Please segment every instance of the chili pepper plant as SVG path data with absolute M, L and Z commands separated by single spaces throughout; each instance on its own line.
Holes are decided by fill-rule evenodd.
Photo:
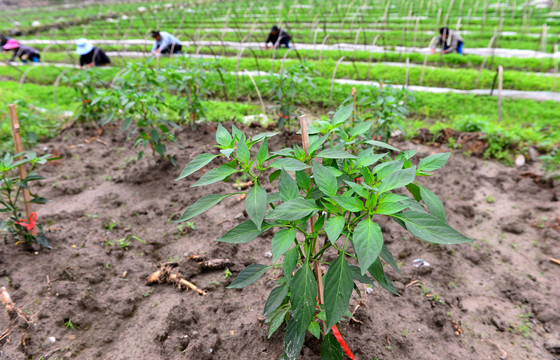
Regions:
M 281 269 L 283 274 L 267 299 L 264 308 L 269 338 L 285 323 L 283 359 L 295 359 L 299 356 L 307 332 L 322 338 L 321 359 L 342 359 L 343 350 L 333 333 L 338 334 L 337 324 L 350 314 L 347 308 L 353 291 L 360 293 L 356 283 L 374 284 L 372 278 L 383 288 L 394 294 L 398 293 L 384 270 L 384 264 L 400 271 L 389 249 L 384 246 L 382 230 L 378 224 L 380 217 L 388 217 L 418 238 L 436 244 L 457 244 L 473 241 L 446 223 L 446 213 L 441 201 L 432 191 L 416 182 L 417 178 L 430 176 L 448 161 L 449 153 L 434 154 L 414 163 L 415 150 L 402 151 L 384 142 L 367 140 L 365 136 L 372 124 L 368 121 L 349 126 L 352 104 L 340 108 L 331 119 L 317 122 L 309 130 L 309 145 L 303 148 L 297 145 L 271 153 L 267 140 L 276 133 L 265 133 L 248 138 L 234 126 L 231 133 L 219 124 L 216 136 L 218 154 L 200 154 L 186 166 L 178 179 L 182 179 L 205 167 L 216 158 L 225 158 L 227 162 L 204 173 L 192 187 L 207 186 L 242 174 L 253 180 L 255 186 L 246 192 L 245 209 L 249 218 L 220 237 L 219 242 L 242 244 L 252 241 L 273 227 L 276 232 L 271 241 L 272 265 L 253 264 L 245 268 L 227 288 L 240 289 L 253 284 L 271 269 Z M 206 211 L 236 193 L 206 195 L 187 208 L 177 222 L 185 222 Z M 268 182 L 278 191 L 267 192 L 262 186 Z M 407 189 L 410 195 L 403 195 L 400 189 Z
M 80 97 L 81 102 L 76 112 L 77 116 L 77 120 L 83 123 L 91 123 L 102 126 L 113 120 L 115 112 L 108 110 L 112 108 L 112 99 L 110 90 L 106 89 L 105 81 L 100 77 L 96 69 L 87 69 L 73 72 L 64 77 Z
M 296 104 L 303 97 L 309 97 L 309 93 L 307 90 L 307 86 L 314 88 L 316 87 L 312 80 L 312 74 L 318 75 L 318 73 L 312 69 L 311 65 L 304 62 L 284 68 L 278 73 L 271 72 L 269 76 L 260 81 L 261 83 L 268 85 L 270 89 L 268 93 L 275 104 L 275 110 L 278 115 L 278 127 L 282 128 L 287 121 L 288 123 L 298 115 L 298 110 Z
M 44 235 L 40 225 L 36 224 L 36 214 L 32 213 L 30 219 L 24 219 L 21 208 L 23 204 L 23 191 L 28 190 L 31 199 L 30 203 L 37 204 L 43 204 L 49 201 L 30 191 L 29 183 L 44 179 L 36 170 L 38 166 L 44 164 L 49 159 L 50 155 L 46 155 L 39 157 L 33 152 L 17 154 L 13 157 L 10 153 L 6 153 L 0 162 L 0 230 L 6 230 L 20 242 L 31 243 L 34 241 L 46 247 L 51 248 L 50 240 Z M 19 178 L 17 167 L 29 165 L 29 174 L 23 179 Z M 39 232 L 35 228 L 38 226 Z

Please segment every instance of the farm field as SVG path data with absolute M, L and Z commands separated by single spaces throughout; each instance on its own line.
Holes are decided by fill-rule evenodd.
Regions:
M 12 53 L 0 53 L 0 201 L 0 359 L 560 359 L 560 93 L 558 89 L 560 10 L 559 2 L 502 0 L 222 1 L 104 1 L 12 7 L 4 5 L 0 33 L 40 52 L 40 63 L 9 62 Z M 106 52 L 112 62 L 106 66 L 81 69 L 75 42 L 83 37 Z M 464 40 L 464 54 L 441 54 L 430 49 L 443 25 L 459 32 Z M 153 56 L 151 31 L 156 29 L 174 34 L 182 43 L 181 54 Z M 273 24 L 291 34 L 290 48 L 262 48 Z M 16 113 L 24 152 L 18 155 L 18 141 L 12 130 Z

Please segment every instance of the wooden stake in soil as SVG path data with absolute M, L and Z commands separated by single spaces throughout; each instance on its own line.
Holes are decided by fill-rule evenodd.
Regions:
M 353 110 L 352 123 L 352 127 L 354 127 L 355 119 L 356 121 L 357 111 L 357 104 L 356 106 L 357 100 L 357 92 L 355 87 L 352 88 L 352 89 L 353 105 Z
M 306 154 L 308 154 L 309 143 L 309 139 L 307 123 L 306 114 L 300 116 L 300 122 L 302 141 L 302 147 Z M 324 292 L 321 267 L 319 262 L 315 261 L 314 264 L 316 277 L 317 281 L 319 300 L 319 304 L 324 304 Z M 310 220 L 310 225 L 312 230 L 313 229 L 318 216 L 314 215 Z M 315 242 L 315 246 L 314 251 L 316 253 L 320 251 L 320 246 L 317 238 Z M 323 329 L 326 334 L 326 325 L 323 321 Z
M 12 133 L 15 151 L 16 154 L 23 152 L 20 133 L 20 127 L 17 115 L 16 106 L 15 104 L 9 105 L 9 110 L 11 126 L 11 131 Z M 32 211 L 31 200 L 29 192 L 27 189 L 23 189 L 24 206 L 27 218 L 30 218 Z M 18 168 L 19 174 L 21 181 L 27 177 L 27 172 L 24 165 L 20 165 Z M 20 160 L 24 157 L 20 156 L 17 160 Z

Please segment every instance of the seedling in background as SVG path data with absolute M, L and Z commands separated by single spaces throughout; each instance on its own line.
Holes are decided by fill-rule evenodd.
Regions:
M 31 192 L 29 186 L 32 182 L 44 179 L 39 173 L 35 171 L 39 165 L 44 165 L 51 155 L 39 157 L 33 152 L 28 152 L 14 155 L 13 157 L 10 153 L 6 153 L 0 161 L 0 215 L 0 230 L 7 230 L 18 242 L 29 243 L 35 241 L 45 247 L 51 248 L 51 244 L 47 237 L 43 234 L 42 227 L 36 223 L 37 219 L 37 214 L 32 212 L 30 219 L 25 219 L 21 209 L 23 205 L 23 191 L 28 189 L 31 199 L 30 203 L 35 204 L 45 204 L 48 200 L 37 195 Z M 18 166 L 28 166 L 29 173 L 25 179 L 19 179 Z M 22 156 L 21 160 L 16 159 Z
M 489 195 L 487 195 L 486 198 L 487 203 L 492 204 L 490 203 L 495 203 L 495 198 Z
M 64 326 L 73 330 L 75 330 L 75 326 L 74 325 L 69 318 L 65 323 L 64 325 L 66 325 Z
M 229 278 L 233 275 L 229 269 L 230 268 L 226 268 L 224 272 L 224 279 L 228 279 Z
M 254 187 L 245 192 L 245 210 L 250 218 L 223 234 L 217 241 L 227 243 L 248 243 L 273 227 L 277 230 L 272 240 L 272 265 L 254 264 L 247 266 L 227 288 L 242 289 L 256 282 L 270 269 L 282 269 L 283 274 L 270 294 L 264 307 L 264 316 L 269 327 L 269 338 L 285 323 L 283 359 L 295 359 L 299 356 L 308 330 L 314 322 L 322 324 L 320 333 L 322 338 L 321 358 L 341 359 L 343 350 L 336 325 L 348 314 L 349 300 L 357 282 L 374 284 L 368 273 L 384 288 L 394 294 L 399 295 L 383 268 L 383 260 L 399 273 L 396 262 L 390 252 L 383 244 L 383 234 L 377 222 L 380 217 L 387 216 L 418 238 L 437 244 L 456 244 L 473 241 L 446 224 L 446 213 L 441 201 L 435 194 L 415 181 L 416 177 L 430 176 L 448 161 L 449 154 L 436 154 L 422 159 L 416 167 L 411 160 L 416 150 L 402 152 L 390 145 L 364 138 L 372 124 L 358 123 L 349 128 L 352 105 L 339 108 L 330 121 L 321 121 L 310 129 L 309 146 L 286 148 L 270 153 L 267 140 L 276 133 L 259 134 L 249 139 L 233 125 L 231 133 L 219 124 L 216 135 L 218 154 L 200 154 L 186 166 L 177 180 L 182 179 L 205 167 L 217 157 L 227 158 L 227 162 L 204 173 L 192 187 L 206 186 L 244 174 L 253 179 Z M 227 198 L 241 192 L 225 194 L 212 194 L 204 196 L 189 207 L 177 221 L 183 222 L 203 213 Z M 268 192 L 262 186 L 267 181 L 266 174 L 276 191 Z M 394 192 L 402 188 L 409 190 L 413 197 Z M 322 272 L 323 267 L 327 269 L 326 276 Z M 393 157 L 391 151 L 399 154 Z

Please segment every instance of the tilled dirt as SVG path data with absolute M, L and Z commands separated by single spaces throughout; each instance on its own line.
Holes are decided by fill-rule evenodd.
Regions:
M 0 309 L 0 359 L 9 359 L 247 359 L 279 359 L 283 345 L 280 332 L 268 340 L 261 319 L 263 306 L 278 274 L 271 273 L 244 291 L 224 289 L 233 280 L 224 270 L 204 271 L 188 255 L 203 255 L 208 259 L 230 259 L 233 276 L 253 262 L 269 264 L 271 231 L 249 244 L 235 245 L 214 242 L 226 230 L 247 219 L 236 195 L 194 220 L 194 229 L 171 222 L 189 205 L 205 194 L 233 191 L 231 183 L 202 188 L 189 188 L 201 175 L 175 182 L 183 166 L 201 152 L 213 152 L 215 124 L 201 125 L 195 133 L 185 129 L 177 136 L 183 149 L 169 146 L 178 159 L 178 166 L 157 162 L 150 155 L 136 163 L 136 151 L 115 126 L 95 140 L 95 132 L 74 127 L 65 131 L 55 139 L 38 147 L 62 155 L 62 159 L 48 163 L 41 172 L 47 179 L 33 189 L 53 201 L 38 208 L 39 220 L 48 232 L 54 248 L 27 250 L 8 239 L 0 246 L 0 286 L 5 286 L 28 320 L 10 320 L 4 309 Z M 354 321 L 345 321 L 339 328 L 357 359 L 552 359 L 560 358 L 560 266 L 549 261 L 549 257 L 560 258 L 560 209 L 557 190 L 536 182 L 527 172 L 540 173 L 539 167 L 516 169 L 454 152 L 448 164 L 433 176 L 419 181 L 438 194 L 446 206 L 449 224 L 476 240 L 472 245 L 438 246 L 419 241 L 395 224 L 380 217 L 385 243 L 397 259 L 403 275 L 387 270 L 401 296 L 396 297 L 378 287 L 369 290 L 360 284 L 362 299 L 353 294 L 350 310 L 357 308 Z M 185 292 L 170 284 L 145 285 L 147 277 L 162 263 L 180 263 L 176 270 L 207 293 L 204 297 L 191 290 Z M 308 337 L 301 359 L 319 359 L 320 342 Z M 443 150 L 407 143 L 393 143 L 404 149 L 418 147 L 421 157 Z M 277 150 L 298 138 L 282 134 L 269 143 Z M 419 258 L 431 265 L 417 268 L 411 264 Z M 117 240 L 129 237 L 130 245 Z

